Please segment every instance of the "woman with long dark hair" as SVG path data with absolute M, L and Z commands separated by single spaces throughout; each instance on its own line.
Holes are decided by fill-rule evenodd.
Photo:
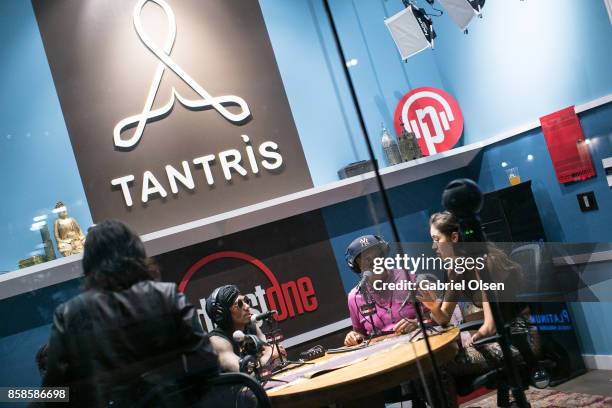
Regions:
M 432 318 L 441 325 L 448 323 L 459 300 L 464 300 L 481 309 L 484 316 L 484 323 L 471 337 L 467 342 L 467 346 L 482 338 L 490 336 L 496 333 L 495 325 L 489 304 L 483 291 L 466 289 L 461 291 L 457 290 L 450 290 L 445 292 L 443 300 L 440 302 L 432 291 L 421 291 L 418 297 L 430 310 Z M 430 232 L 433 243 L 432 247 L 436 252 L 438 256 L 444 259 L 454 259 L 467 256 L 474 252 L 469 250 L 470 243 L 460 243 L 459 223 L 455 216 L 448 212 L 440 212 L 432 215 L 430 219 Z M 484 246 L 486 253 L 486 266 L 492 279 L 496 283 L 503 283 L 505 293 L 504 300 L 508 301 L 521 286 L 523 277 L 521 267 L 511 260 L 505 253 L 490 242 L 485 242 Z M 449 281 L 457 282 L 480 281 L 482 278 L 477 267 L 463 268 L 459 274 L 455 269 L 447 269 L 447 276 Z M 506 302 L 500 303 L 503 316 L 508 322 L 516 320 L 519 311 L 516 303 Z
M 462 290 L 452 289 L 446 291 L 441 301 L 432 290 L 420 290 L 417 297 L 430 311 L 432 318 L 439 324 L 444 325 L 449 323 L 456 307 L 461 300 L 462 305 L 481 312 L 483 316 L 483 324 L 463 342 L 463 346 L 453 362 L 445 366 L 445 373 L 457 378 L 483 373 L 502 365 L 503 354 L 499 343 L 493 342 L 477 346 L 473 345 L 477 340 L 494 335 L 497 331 L 487 296 L 483 291 L 466 289 Z M 438 256 L 446 260 L 469 256 L 476 252 L 470 250 L 469 243 L 461 243 L 458 219 L 449 212 L 440 212 L 432 215 L 429 223 L 433 246 Z M 503 283 L 506 292 L 504 300 L 508 301 L 521 286 L 523 276 L 520 266 L 514 262 L 501 250 L 491 243 L 485 242 L 484 247 L 487 256 L 484 262 L 492 280 L 497 283 Z M 499 303 L 504 322 L 511 324 L 513 334 L 528 333 L 528 323 L 521 315 L 521 305 L 515 302 Z M 478 281 L 482 279 L 477 267 L 463 268 L 460 273 L 451 268 L 447 270 L 448 281 L 460 282 Z M 444 386 L 448 394 L 450 406 L 456 406 L 454 392 L 455 382 L 447 376 Z M 512 351 L 516 359 L 518 352 L 513 346 Z M 463 313 L 469 308 L 464 307 Z
M 84 292 L 56 308 L 49 344 L 47 370 L 43 379 L 43 386 L 70 386 L 70 406 L 106 407 L 111 403 L 113 407 L 134 406 L 140 398 L 160 383 L 171 383 L 185 374 L 183 367 L 184 355 L 194 356 L 201 370 L 212 374 L 217 372 L 216 356 L 211 352 L 198 318 L 196 310 L 176 288 L 176 284 L 159 282 L 159 271 L 147 257 L 141 239 L 123 223 L 111 220 L 92 227 L 87 234 L 83 258 Z M 161 400 L 156 400 L 158 406 L 168 406 Z

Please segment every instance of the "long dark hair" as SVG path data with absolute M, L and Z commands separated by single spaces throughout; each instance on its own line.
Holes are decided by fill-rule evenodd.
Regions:
M 488 262 L 489 270 L 494 274 L 493 278 L 495 279 L 501 276 L 506 276 L 510 273 L 522 275 L 522 271 L 519 265 L 510 259 L 506 253 L 491 242 L 486 242 L 486 250 L 488 257 Z M 430 218 L 429 224 L 435 227 L 438 231 L 446 236 L 450 239 L 451 235 L 455 232 L 459 233 L 459 221 L 452 213 L 445 211 L 432 214 Z M 460 253 L 466 250 L 459 244 L 453 244 L 453 249 Z
M 138 235 L 133 232 L 128 226 L 118 220 L 107 220 L 89 229 L 86 238 L 82 263 L 85 278 L 83 285 L 85 289 L 93 289 L 115 291 L 127 289 L 135 283 L 146 280 L 159 280 L 159 272 L 154 262 L 147 257 L 144 246 Z

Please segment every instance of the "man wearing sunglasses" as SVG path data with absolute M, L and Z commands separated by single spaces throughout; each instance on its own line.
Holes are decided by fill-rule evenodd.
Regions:
M 218 355 L 221 368 L 225 371 L 244 371 L 244 359 L 240 359 L 240 344 L 233 339 L 233 333 L 238 330 L 242 331 L 245 335 L 255 335 L 265 343 L 266 339 L 262 332 L 251 320 L 251 312 L 248 298 L 241 294 L 238 288 L 234 285 L 224 285 L 214 290 L 206 302 L 206 313 L 217 327 L 209 333 L 210 343 L 213 349 Z M 279 357 L 278 351 L 268 346 L 264 346 L 260 362 L 262 366 L 270 364 Z M 280 346 L 280 352 L 286 355 L 284 349 Z

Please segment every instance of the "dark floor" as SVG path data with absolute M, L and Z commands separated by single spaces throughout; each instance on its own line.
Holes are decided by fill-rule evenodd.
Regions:
M 612 396 L 612 371 L 600 370 L 593 370 L 555 387 L 550 388 L 564 392 L 585 393 L 583 394 L 597 395 Z M 403 403 L 387 404 L 387 408 L 412 408 L 412 403 L 407 401 Z M 481 400 L 495 394 L 494 390 L 493 392 L 462 405 L 462 407 L 472 407 L 476 403 Z
M 564 383 L 554 387 L 549 387 L 552 389 L 567 392 L 581 393 L 593 395 L 597 395 L 612 396 L 612 371 L 602 370 L 593 370 Z M 493 392 L 463 405 L 461 405 L 466 407 L 473 406 L 474 403 L 495 393 Z
M 560 385 L 552 388 L 558 390 L 566 392 L 573 392 L 597 395 L 612 396 L 612 371 L 602 370 L 594 370 L 588 372 L 585 374 Z

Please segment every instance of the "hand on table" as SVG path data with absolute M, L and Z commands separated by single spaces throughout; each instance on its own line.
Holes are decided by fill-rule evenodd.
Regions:
M 347 346 L 354 346 L 360 343 L 364 340 L 364 336 L 361 334 L 355 331 L 350 331 L 346 336 L 344 341 L 344 345 Z
M 394 332 L 398 334 L 404 334 L 414 330 L 417 326 L 417 321 L 414 319 L 410 319 L 404 318 L 397 323 L 396 323 L 393 329 Z
M 434 291 L 430 290 L 419 290 L 417 295 L 417 299 L 426 307 L 431 310 L 435 309 L 439 306 L 437 297 Z
M 272 353 L 272 359 L 274 360 L 279 359 L 281 354 L 282 354 L 282 356 L 286 358 L 287 357 L 287 353 L 283 346 L 279 344 L 278 347 L 274 347 Z

